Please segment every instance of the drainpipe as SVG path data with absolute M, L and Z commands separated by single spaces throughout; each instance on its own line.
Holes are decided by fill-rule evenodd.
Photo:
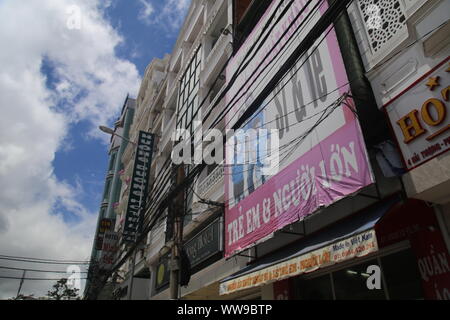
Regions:
M 385 116 L 379 109 L 369 80 L 367 79 L 365 69 L 358 46 L 350 20 L 347 11 L 343 11 L 340 17 L 335 21 L 334 25 L 338 41 L 350 84 L 350 86 L 365 140 L 369 147 L 389 139 L 391 139 L 390 132 Z M 338 0 L 327 0 L 331 4 Z

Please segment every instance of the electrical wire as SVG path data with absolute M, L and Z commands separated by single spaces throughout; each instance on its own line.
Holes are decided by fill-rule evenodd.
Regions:
M 33 261 L 55 262 L 67 262 L 82 263 L 89 262 L 89 260 L 78 260 L 60 259 L 53 259 L 35 258 L 26 257 L 16 256 L 4 255 L 0 255 L 0 258 L 8 258 L 21 259 Z
M 0 266 L 0 269 L 12 270 L 25 271 L 30 272 L 49 273 L 59 273 L 70 274 L 70 272 L 63 271 L 47 270 L 42 270 L 23 268 L 18 268 L 12 267 Z M 88 273 L 88 271 L 81 271 L 79 272 L 75 272 L 78 273 Z
M 16 277 L 4 276 L 0 276 L 0 279 L 6 279 L 19 280 L 36 281 L 57 281 L 61 280 L 61 278 L 57 279 L 37 278 L 28 278 Z M 77 280 L 86 280 L 89 278 L 77 278 Z
M 412 45 L 411 43 L 410 47 Z M 378 67 L 380 67 L 379 65 Z M 430 32 L 431 32 L 431 31 L 430 30 Z M 386 60 L 386 62 L 387 62 L 387 61 Z M 195 176 L 194 175 L 194 177 L 195 177 Z
M 61 262 L 43 261 L 28 260 L 22 259 L 10 258 L 0 257 L 0 260 L 5 260 L 23 262 L 32 263 L 45 264 L 64 265 L 88 265 L 91 263 L 89 262 Z

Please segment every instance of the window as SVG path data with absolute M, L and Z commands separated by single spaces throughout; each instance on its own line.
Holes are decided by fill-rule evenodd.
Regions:
M 253 30 L 256 25 L 267 9 L 272 2 L 271 0 L 260 0 L 256 1 L 246 0 L 234 0 L 234 19 L 236 26 L 234 32 L 234 51 L 237 52 L 241 46 Z
M 294 280 L 294 289 L 295 295 L 298 299 L 305 300 L 332 300 L 333 296 L 330 278 L 330 274 L 326 274 L 326 275 L 312 279 L 305 280 L 299 279 Z
M 177 128 L 182 129 L 187 129 L 193 136 L 193 126 L 192 122 L 196 116 L 199 107 L 198 104 L 198 100 L 199 80 L 201 59 L 200 58 L 200 53 L 201 47 L 199 47 L 190 62 L 181 80 L 179 94 L 178 105 Z
M 367 268 L 371 265 L 378 265 L 377 260 L 371 260 L 371 261 L 346 268 L 342 270 L 333 273 L 334 286 L 335 290 L 335 295 L 337 300 L 382 300 L 386 299 L 383 284 L 381 289 L 369 290 L 367 286 L 367 280 L 370 275 L 366 274 Z
M 420 276 L 415 256 L 410 249 L 387 256 L 381 258 L 382 269 L 388 288 L 389 298 L 393 300 L 398 299 L 405 299 L 409 300 L 414 299 L 423 299 L 423 295 L 420 280 Z
M 327 274 L 311 278 L 300 276 L 293 279 L 293 286 L 294 299 L 309 300 L 383 300 L 387 299 L 392 300 L 400 299 L 404 300 L 423 299 L 423 294 L 421 286 L 421 278 L 417 265 L 417 261 L 411 249 L 404 250 L 365 262 L 347 267 L 337 271 L 325 273 Z M 382 267 L 380 277 L 381 289 L 369 289 L 367 285 L 367 281 L 372 274 L 367 274 L 368 266 L 375 265 Z
M 109 172 L 113 171 L 115 163 L 116 155 L 117 157 L 117 152 L 115 152 L 111 155 L 110 160 L 108 171 Z

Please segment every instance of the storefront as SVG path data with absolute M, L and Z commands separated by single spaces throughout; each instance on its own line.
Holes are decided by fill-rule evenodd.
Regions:
M 400 196 L 396 195 L 303 239 L 298 242 L 261 259 L 243 270 L 221 281 L 221 295 L 241 290 L 261 286 L 262 299 L 340 300 L 351 299 L 367 300 L 374 299 L 450 299 L 450 259 L 433 209 L 422 201 L 411 199 L 403 201 Z

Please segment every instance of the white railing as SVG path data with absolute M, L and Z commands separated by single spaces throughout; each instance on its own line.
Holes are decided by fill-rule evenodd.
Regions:
M 213 172 L 208 175 L 198 186 L 198 192 L 199 196 L 203 197 L 207 196 L 210 192 L 212 190 L 218 185 L 223 183 L 224 172 L 224 168 L 221 164 L 215 168 Z
M 215 44 L 211 51 L 207 57 L 205 62 L 205 66 L 202 71 L 202 83 L 207 83 L 214 78 L 214 73 L 219 73 L 220 69 L 228 56 L 232 54 L 232 39 L 230 34 L 226 35 L 222 33 L 221 35 Z M 223 63 L 220 63 L 222 59 Z

